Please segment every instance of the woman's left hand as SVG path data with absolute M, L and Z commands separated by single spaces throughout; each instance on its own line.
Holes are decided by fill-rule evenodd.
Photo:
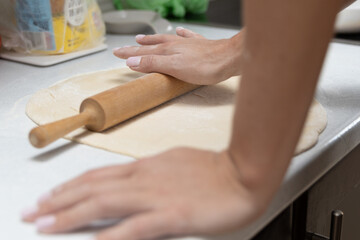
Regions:
M 179 236 L 197 234 L 212 234 L 219 233 L 244 226 L 259 215 L 264 209 L 258 198 L 243 184 L 236 167 L 226 152 L 218 153 L 187 148 L 177 148 L 155 156 L 139 160 L 130 164 L 107 167 L 88 172 L 64 184 L 41 199 L 36 212 L 28 212 L 22 217 L 26 221 L 31 222 L 35 221 L 39 231 L 45 233 L 57 233 L 71 231 L 85 226 L 96 220 L 105 219 L 123 219 L 120 223 L 101 232 L 97 235 L 96 240 L 107 240 L 152 239 L 167 236 Z

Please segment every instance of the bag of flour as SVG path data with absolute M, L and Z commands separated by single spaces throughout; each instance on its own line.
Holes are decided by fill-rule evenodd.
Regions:
M 101 12 L 96 1 L 97 0 L 5 0 L 0 2 L 0 34 L 2 37 L 4 47 L 19 52 L 24 52 L 32 54 L 61 54 L 95 47 L 104 41 L 105 27 L 101 16 Z

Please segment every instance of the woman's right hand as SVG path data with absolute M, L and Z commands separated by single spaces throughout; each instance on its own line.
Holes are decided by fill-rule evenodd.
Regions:
M 127 46 L 120 48 L 114 49 L 114 55 L 123 59 L 127 59 L 127 65 L 133 70 L 146 73 L 157 72 L 167 74 L 187 82 L 202 85 L 206 85 L 215 84 L 236 75 L 240 75 L 242 44 L 243 36 L 242 32 L 229 39 L 213 40 L 209 40 L 198 34 L 183 28 L 176 28 L 177 35 L 140 35 L 136 36 L 136 41 L 142 46 Z

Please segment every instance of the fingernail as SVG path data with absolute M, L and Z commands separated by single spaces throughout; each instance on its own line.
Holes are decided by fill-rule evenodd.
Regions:
M 176 30 L 182 30 L 186 28 L 179 26 L 181 27 L 177 27 Z
M 114 53 L 118 51 L 119 50 L 131 47 L 130 45 L 126 45 L 126 46 L 114 48 L 113 51 Z
M 22 218 L 22 219 L 26 220 L 24 219 L 28 219 L 36 215 L 37 211 L 38 211 L 38 207 L 36 206 L 32 206 L 34 207 L 30 207 L 23 210 L 21 214 Z
M 136 41 L 137 40 L 140 40 L 144 38 L 146 35 L 142 34 L 139 34 L 135 36 Z
M 114 47 L 113 52 L 119 51 L 117 50 L 121 49 L 121 47 L 116 47 L 118 48 L 115 48 Z
M 50 192 L 52 191 L 48 192 L 44 194 L 38 199 L 38 203 L 40 204 L 48 200 L 52 197 L 52 192 Z
M 137 56 L 139 57 L 132 57 L 128 58 L 126 62 L 127 66 L 132 67 L 136 67 L 140 65 L 141 57 Z
M 62 192 L 63 186 L 59 186 L 57 187 L 53 190 L 53 194 L 54 192 L 55 194 L 60 192 L 61 190 Z
M 38 230 L 41 231 L 42 231 L 46 230 L 52 226 L 53 226 L 56 221 L 56 220 L 55 216 L 51 215 L 46 216 L 42 217 L 41 217 L 37 219 L 35 223 Z

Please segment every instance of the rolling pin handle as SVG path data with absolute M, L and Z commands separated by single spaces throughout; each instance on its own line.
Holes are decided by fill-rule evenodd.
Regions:
M 94 119 L 93 112 L 91 111 L 84 111 L 80 113 L 80 114 L 54 122 L 37 127 L 31 130 L 29 134 L 29 138 L 30 142 L 34 147 L 39 148 L 44 147 L 58 139 L 75 130 L 87 124 Z

